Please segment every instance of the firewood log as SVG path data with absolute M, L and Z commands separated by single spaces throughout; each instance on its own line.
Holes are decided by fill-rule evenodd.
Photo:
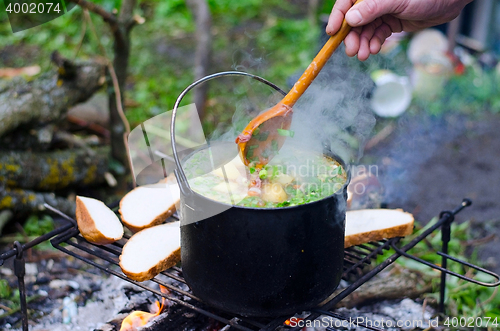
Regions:
M 52 193 L 41 193 L 28 190 L 19 189 L 1 188 L 0 186 L 0 210 L 7 209 L 12 210 L 16 215 L 23 214 L 28 214 L 42 211 L 44 208 L 43 204 L 46 203 L 58 209 L 68 215 L 74 215 L 76 206 L 74 201 L 70 201 L 67 199 L 59 197 Z
M 15 188 L 30 189 L 40 191 L 46 191 L 62 189 L 69 187 L 87 186 L 95 184 L 99 184 L 105 181 L 104 174 L 108 169 L 108 165 L 109 147 L 100 147 L 91 150 L 95 152 L 91 156 L 86 149 L 76 149 L 59 151 L 35 153 L 29 152 L 0 152 L 0 185 L 11 188 Z
M 422 275 L 405 270 L 399 266 L 396 266 L 392 269 L 398 273 L 393 272 L 389 275 L 376 279 L 370 281 L 364 284 L 336 305 L 335 308 L 345 307 L 348 308 L 359 307 L 374 302 L 385 300 L 408 298 L 416 298 L 425 293 L 430 293 L 432 290 L 431 279 Z M 338 289 L 331 297 L 338 295 L 344 289 Z
M 1 137 L 0 138 L 0 151 L 9 150 L 28 150 L 45 151 L 50 149 L 54 134 L 55 129 L 55 125 L 51 123 L 41 123 L 33 126 L 28 129 L 21 126 Z
M 0 136 L 25 124 L 56 121 L 65 113 L 69 106 L 85 101 L 105 83 L 105 64 L 98 61 L 93 61 L 73 63 L 56 55 L 52 57 L 58 66 L 58 70 L 48 72 L 35 79 L 29 81 L 20 77 L 15 78 L 7 84 L 3 84 L 0 88 Z

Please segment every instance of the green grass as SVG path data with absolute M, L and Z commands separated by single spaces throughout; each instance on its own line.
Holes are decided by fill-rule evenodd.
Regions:
M 446 285 L 446 299 L 445 303 L 447 308 L 446 315 L 460 317 L 476 317 L 485 316 L 500 319 L 500 297 L 497 293 L 498 289 L 480 286 L 448 275 Z M 450 255 L 477 265 L 481 265 L 477 258 L 477 253 L 475 249 L 469 255 L 467 241 L 472 238 L 470 221 L 459 224 L 452 223 L 451 230 L 451 240 L 449 244 L 449 251 Z M 417 244 L 409 253 L 437 265 L 441 265 L 441 257 L 435 253 L 441 250 L 441 235 L 440 231 L 435 231 L 424 240 Z M 395 262 L 408 269 L 416 271 L 432 281 L 434 292 L 427 296 L 439 301 L 439 294 L 440 272 L 408 258 L 402 257 Z M 459 274 L 466 274 L 482 282 L 493 282 L 494 278 L 483 273 L 477 272 L 452 261 L 448 261 L 448 269 Z M 417 225 L 417 230 L 413 235 L 403 239 L 399 245 L 403 246 L 436 222 L 435 218 L 423 228 Z M 394 253 L 390 251 L 379 257 L 379 263 Z
M 40 236 L 52 231 L 55 227 L 53 219 L 48 215 L 41 215 L 40 217 L 36 215 L 32 215 L 27 219 L 25 224 L 23 228 L 27 236 Z
M 318 49 L 319 26 L 312 27 L 306 17 L 307 1 L 253 0 L 208 0 L 213 19 L 213 59 L 210 72 L 238 69 L 258 74 L 280 86 L 286 88 L 286 81 L 289 76 L 302 70 L 308 65 Z M 132 126 L 172 108 L 177 96 L 193 79 L 192 65 L 195 46 L 195 24 L 184 0 L 145 0 L 139 2 L 136 12 L 146 18 L 146 23 L 134 28 L 132 34 L 132 47 L 126 96 L 130 101 L 126 114 Z M 3 2 L 0 2 L 0 48 L 14 47 L 14 54 L 20 54 L 9 59 L 0 57 L 0 66 L 21 66 L 38 63 L 44 71 L 50 69 L 50 53 L 56 49 L 69 58 L 74 58 L 81 37 L 83 16 L 81 10 L 77 7 L 67 14 L 43 25 L 12 35 Z M 494 70 L 482 70 L 477 64 L 467 68 L 465 74 L 451 78 L 437 99 L 431 101 L 415 98 L 410 111 L 439 115 L 449 112 L 476 114 L 485 110 L 496 113 L 500 112 L 500 77 Z M 230 86 L 222 88 L 212 86 L 208 94 L 212 104 L 220 104 L 210 110 L 204 120 L 204 128 L 211 131 L 220 123 L 230 122 L 233 114 L 229 114 L 223 100 L 232 98 L 234 91 Z M 407 41 L 403 41 L 400 53 L 373 57 L 371 62 L 359 63 L 359 68 L 368 72 L 380 68 L 389 69 L 400 74 L 406 74 L 410 65 L 406 57 Z M 112 56 L 112 38 L 106 24 L 96 15 L 92 14 L 93 21 L 100 35 L 100 40 L 107 50 L 108 56 Z M 88 29 L 77 57 L 85 59 L 99 54 L 97 42 Z M 95 0 L 108 11 L 120 6 L 120 0 Z M 322 1 L 318 15 L 330 13 L 334 0 Z M 189 94 L 186 103 L 191 101 Z
M 434 100 L 416 99 L 413 106 L 419 109 L 424 110 L 433 115 L 440 115 L 446 113 L 455 112 L 470 115 L 475 115 L 482 112 L 487 111 L 494 113 L 500 113 L 500 75 L 496 70 L 490 69 L 483 69 L 476 65 L 467 67 L 464 75 L 453 75 L 445 85 L 443 89 Z

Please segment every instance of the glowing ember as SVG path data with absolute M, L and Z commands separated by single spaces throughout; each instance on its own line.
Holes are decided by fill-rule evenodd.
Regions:
M 302 318 L 293 317 L 291 318 L 286 320 L 283 324 L 287 326 L 294 326 L 293 327 L 297 326 L 298 322 L 305 320 Z M 292 323 L 296 323 L 293 325 L 292 324 Z
M 145 312 L 141 311 L 134 311 L 125 318 L 122 322 L 121 326 L 120 331 L 136 331 L 140 327 L 145 325 L 154 317 L 158 316 L 163 310 L 165 306 L 165 298 L 162 297 L 162 304 L 158 301 L 155 302 L 156 312 L 152 313 Z M 168 289 L 159 284 L 162 293 L 166 294 L 169 293 Z

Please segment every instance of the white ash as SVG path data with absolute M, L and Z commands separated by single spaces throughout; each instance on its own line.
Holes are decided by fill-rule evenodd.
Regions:
M 149 292 L 118 278 L 112 276 L 105 279 L 98 275 L 102 281 L 101 285 L 101 290 L 95 292 L 90 300 L 88 300 L 84 306 L 77 307 L 73 295 L 58 300 L 59 308 L 53 310 L 51 314 L 46 316 L 36 323 L 30 330 L 37 331 L 45 330 L 58 331 L 91 331 L 99 327 L 115 317 L 122 311 L 140 304 L 157 299 L 152 299 L 154 296 Z M 80 290 L 89 286 L 88 276 L 77 275 L 72 282 L 77 283 Z M 69 284 L 69 281 L 52 283 L 52 285 L 68 286 L 72 287 L 76 284 Z M 125 291 L 130 288 L 134 291 Z M 154 287 L 155 283 L 150 285 Z
M 49 284 L 49 287 L 53 289 L 61 288 L 66 287 L 70 287 L 75 290 L 78 290 L 80 287 L 79 283 L 73 280 L 66 280 L 54 279 L 56 280 L 52 280 Z
M 47 262 L 46 266 L 46 270 L 49 271 L 51 271 L 53 267 L 55 262 L 53 261 L 55 260 L 51 259 Z M 42 263 L 44 262 L 43 260 Z
M 57 307 L 44 317 L 38 320 L 29 321 L 33 326 L 29 330 L 40 331 L 44 330 L 59 331 L 74 331 L 112 330 L 117 321 L 118 323 L 133 310 L 144 310 L 144 304 L 148 305 L 159 299 L 157 296 L 130 283 L 113 276 L 104 279 L 101 274 L 93 274 L 89 272 L 80 272 L 72 280 L 52 281 L 47 284 L 49 288 L 61 291 L 66 295 L 54 300 Z M 429 326 L 429 320 L 433 312 L 428 308 L 424 309 L 421 305 L 409 299 L 405 299 L 401 301 L 385 301 L 358 309 L 339 309 L 335 311 L 348 318 L 355 319 L 362 316 L 367 320 L 375 321 L 388 320 L 394 321 L 422 320 L 422 330 Z M 171 312 L 160 315 L 141 329 L 148 330 L 160 330 L 164 319 L 169 318 Z M 187 286 L 160 274 L 159 278 L 163 281 L 174 284 L 184 290 L 188 290 Z M 82 292 L 91 293 L 90 298 L 86 300 L 85 305 L 78 307 L 77 302 L 82 305 L 81 296 L 79 301 L 78 296 Z M 319 327 L 304 328 L 303 330 L 312 331 L 322 331 L 328 328 L 323 325 Z M 335 330 L 365 330 L 364 328 L 348 327 L 340 327 Z M 154 289 L 159 289 L 157 283 L 147 282 L 143 284 Z M 413 328 L 397 328 L 381 327 L 387 330 L 410 330 Z M 189 298 L 179 294 L 171 293 L 182 300 L 189 300 Z M 95 284 L 100 285 L 100 290 L 95 291 Z M 341 281 L 341 287 L 348 285 L 345 281 Z M 39 294 L 48 295 L 45 291 L 41 289 Z M 322 321 L 330 319 L 326 316 L 321 316 Z M 10 329 L 10 325 L 5 325 L 6 330 Z M 168 307 L 173 302 L 166 302 Z M 192 318 L 196 320 L 202 316 Z
M 36 263 L 25 263 L 25 271 L 26 275 L 37 275 L 38 273 L 38 268 Z
M 9 268 L 2 267 L 1 269 L 0 267 L 0 273 L 5 276 L 12 276 L 14 275 L 13 271 Z

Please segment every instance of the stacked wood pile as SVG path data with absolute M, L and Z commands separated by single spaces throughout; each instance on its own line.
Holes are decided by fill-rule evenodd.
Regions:
M 72 106 L 85 101 L 104 85 L 106 78 L 106 64 L 97 60 L 82 62 L 72 62 L 54 53 L 51 59 L 56 68 L 31 80 L 19 77 L 7 80 L 0 81 L 0 211 L 9 210 L 15 214 L 24 214 L 39 210 L 45 202 L 55 206 L 66 213 L 74 214 L 74 202 L 67 199 L 68 193 L 72 188 L 92 185 L 102 183 L 108 168 L 109 147 L 101 147 L 106 140 L 106 130 L 89 135 L 88 128 L 84 130 L 81 122 L 71 124 L 67 117 L 67 111 Z

